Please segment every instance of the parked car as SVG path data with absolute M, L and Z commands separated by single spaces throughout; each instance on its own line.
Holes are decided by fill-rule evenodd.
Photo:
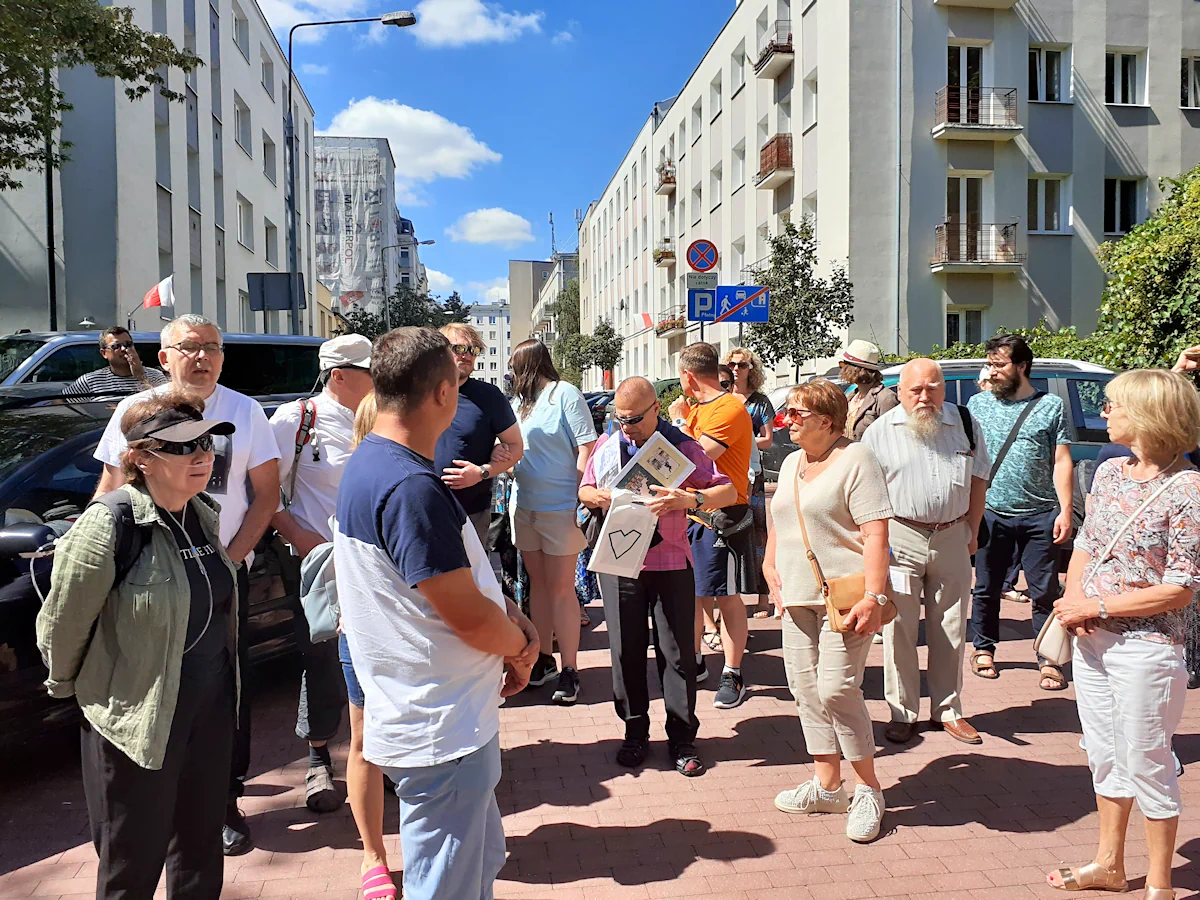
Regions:
M 1063 400 L 1067 415 L 1067 432 L 1072 441 L 1071 452 L 1077 466 L 1082 461 L 1094 463 L 1102 446 L 1109 441 L 1104 421 L 1100 413 L 1104 400 L 1104 385 L 1116 375 L 1111 370 L 1085 362 L 1059 359 L 1034 359 L 1032 382 L 1036 388 L 1058 396 Z M 965 405 L 971 396 L 978 391 L 977 379 L 986 360 L 982 359 L 940 361 L 946 380 L 947 402 Z M 786 397 L 791 385 L 773 390 L 769 396 L 777 412 L 773 444 L 763 455 L 764 472 L 768 481 L 777 481 L 781 465 L 785 457 L 799 448 L 791 442 L 782 414 Z M 894 388 L 898 382 L 901 366 L 896 365 L 883 369 L 884 384 Z M 851 387 L 842 385 L 846 391 Z
M 615 395 L 615 391 L 599 391 L 584 396 L 592 416 L 594 425 L 598 433 L 602 433 L 606 416 L 606 412 L 609 408 Z
M 92 456 L 116 402 L 73 403 L 56 400 L 0 410 L 0 662 L 0 748 L 9 749 L 38 740 L 47 729 L 76 722 L 79 708 L 75 702 L 51 699 L 42 685 L 47 673 L 35 644 L 34 624 L 41 602 L 30 578 L 31 563 L 41 573 L 38 582 L 44 592 L 48 586 L 49 558 L 32 562 L 16 555 L 22 525 L 45 524 L 63 534 L 89 503 L 104 465 Z M 270 529 L 258 546 L 250 573 L 250 635 L 252 659 L 257 662 L 295 649 L 291 608 L 295 586 L 285 586 L 281 561 L 289 551 Z M 277 402 L 263 404 L 269 416 Z
M 319 373 L 318 350 L 323 338 L 306 336 L 228 333 L 223 336 L 225 349 L 221 383 L 229 388 L 256 397 L 310 393 Z M 16 334 L 0 337 L 0 387 L 35 384 L 59 390 L 77 378 L 107 365 L 99 353 L 99 330 Z M 132 335 L 139 356 L 145 366 L 158 367 L 159 333 L 138 331 Z

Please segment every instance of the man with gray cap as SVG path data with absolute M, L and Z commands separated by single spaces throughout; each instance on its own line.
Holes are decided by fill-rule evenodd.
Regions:
M 324 389 L 316 396 L 281 405 L 269 420 L 279 449 L 279 474 L 284 499 L 270 523 L 293 549 L 293 556 L 285 562 L 284 576 L 289 596 L 298 597 L 301 561 L 317 546 L 332 540 L 331 518 L 335 512 L 339 484 L 353 449 L 354 420 L 359 404 L 372 389 L 370 371 L 372 343 L 361 335 L 344 335 L 324 342 L 319 349 L 319 362 Z M 295 733 L 309 742 L 309 765 L 306 777 L 306 806 L 316 812 L 330 812 L 341 806 L 341 799 L 334 784 L 332 763 L 327 742 L 336 736 L 345 704 L 345 686 L 336 640 L 312 645 L 302 609 L 297 604 L 292 613 L 304 665 Z

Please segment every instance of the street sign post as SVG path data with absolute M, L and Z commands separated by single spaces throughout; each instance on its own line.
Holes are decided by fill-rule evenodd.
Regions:
M 688 265 L 696 272 L 706 273 L 716 269 L 718 262 L 718 252 L 714 243 L 707 239 L 698 239 L 689 245 L 686 255 Z
M 688 321 L 719 323 L 723 322 L 756 323 L 768 322 L 769 313 L 769 290 L 763 287 L 751 286 L 719 286 L 714 290 L 688 290 Z

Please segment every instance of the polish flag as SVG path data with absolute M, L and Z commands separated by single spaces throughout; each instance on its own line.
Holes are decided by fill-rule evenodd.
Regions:
M 154 307 L 173 307 L 174 301 L 172 285 L 174 280 L 172 274 L 154 286 L 143 298 L 142 307 L 146 309 Z
M 643 312 L 640 315 L 642 319 L 644 327 L 648 329 L 654 327 L 654 323 L 651 314 Z

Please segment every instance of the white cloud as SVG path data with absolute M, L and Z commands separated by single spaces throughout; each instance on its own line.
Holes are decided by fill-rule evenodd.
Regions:
M 499 162 L 502 156 L 477 139 L 471 130 L 431 111 L 416 109 L 393 100 L 384 100 L 372 96 L 359 100 L 352 100 L 348 106 L 334 116 L 328 127 L 317 133 L 356 137 L 383 137 L 388 139 L 396 165 L 397 202 L 403 205 L 421 205 L 418 186 L 442 178 L 466 178 L 482 165 Z
M 438 294 L 448 292 L 454 289 L 455 283 L 453 277 L 428 267 L 426 267 L 426 274 L 428 279 L 431 292 Z
M 476 294 L 480 303 L 495 303 L 509 299 L 509 279 L 505 277 L 499 277 L 489 281 L 481 282 L 470 282 L 467 287 Z
M 362 17 L 368 14 L 366 0 L 259 0 L 259 5 L 271 26 L 285 41 L 288 30 L 293 26 L 303 22 Z M 316 43 L 322 41 L 331 28 L 338 28 L 343 26 L 298 28 L 294 36 L 296 43 Z
M 378 22 L 369 25 L 366 31 L 360 38 L 360 44 L 377 45 L 381 45 L 386 42 L 392 29 Z
M 445 231 L 452 240 L 477 244 L 494 244 L 502 246 L 511 247 L 534 240 L 531 223 L 519 215 L 501 208 L 486 208 L 467 213 Z
M 306 63 L 298 67 L 301 74 L 311 76 L 323 76 L 329 74 L 329 67 L 326 65 L 321 65 Z
M 527 31 L 537 33 L 541 31 L 542 12 L 522 13 L 506 11 L 496 4 L 486 3 L 481 0 L 420 0 L 414 11 L 417 17 L 416 36 L 421 42 L 433 46 L 462 46 L 470 44 L 492 42 L 511 42 Z
M 551 42 L 556 45 L 561 45 L 570 43 L 574 41 L 574 35 L 569 31 L 560 31 L 553 37 Z

